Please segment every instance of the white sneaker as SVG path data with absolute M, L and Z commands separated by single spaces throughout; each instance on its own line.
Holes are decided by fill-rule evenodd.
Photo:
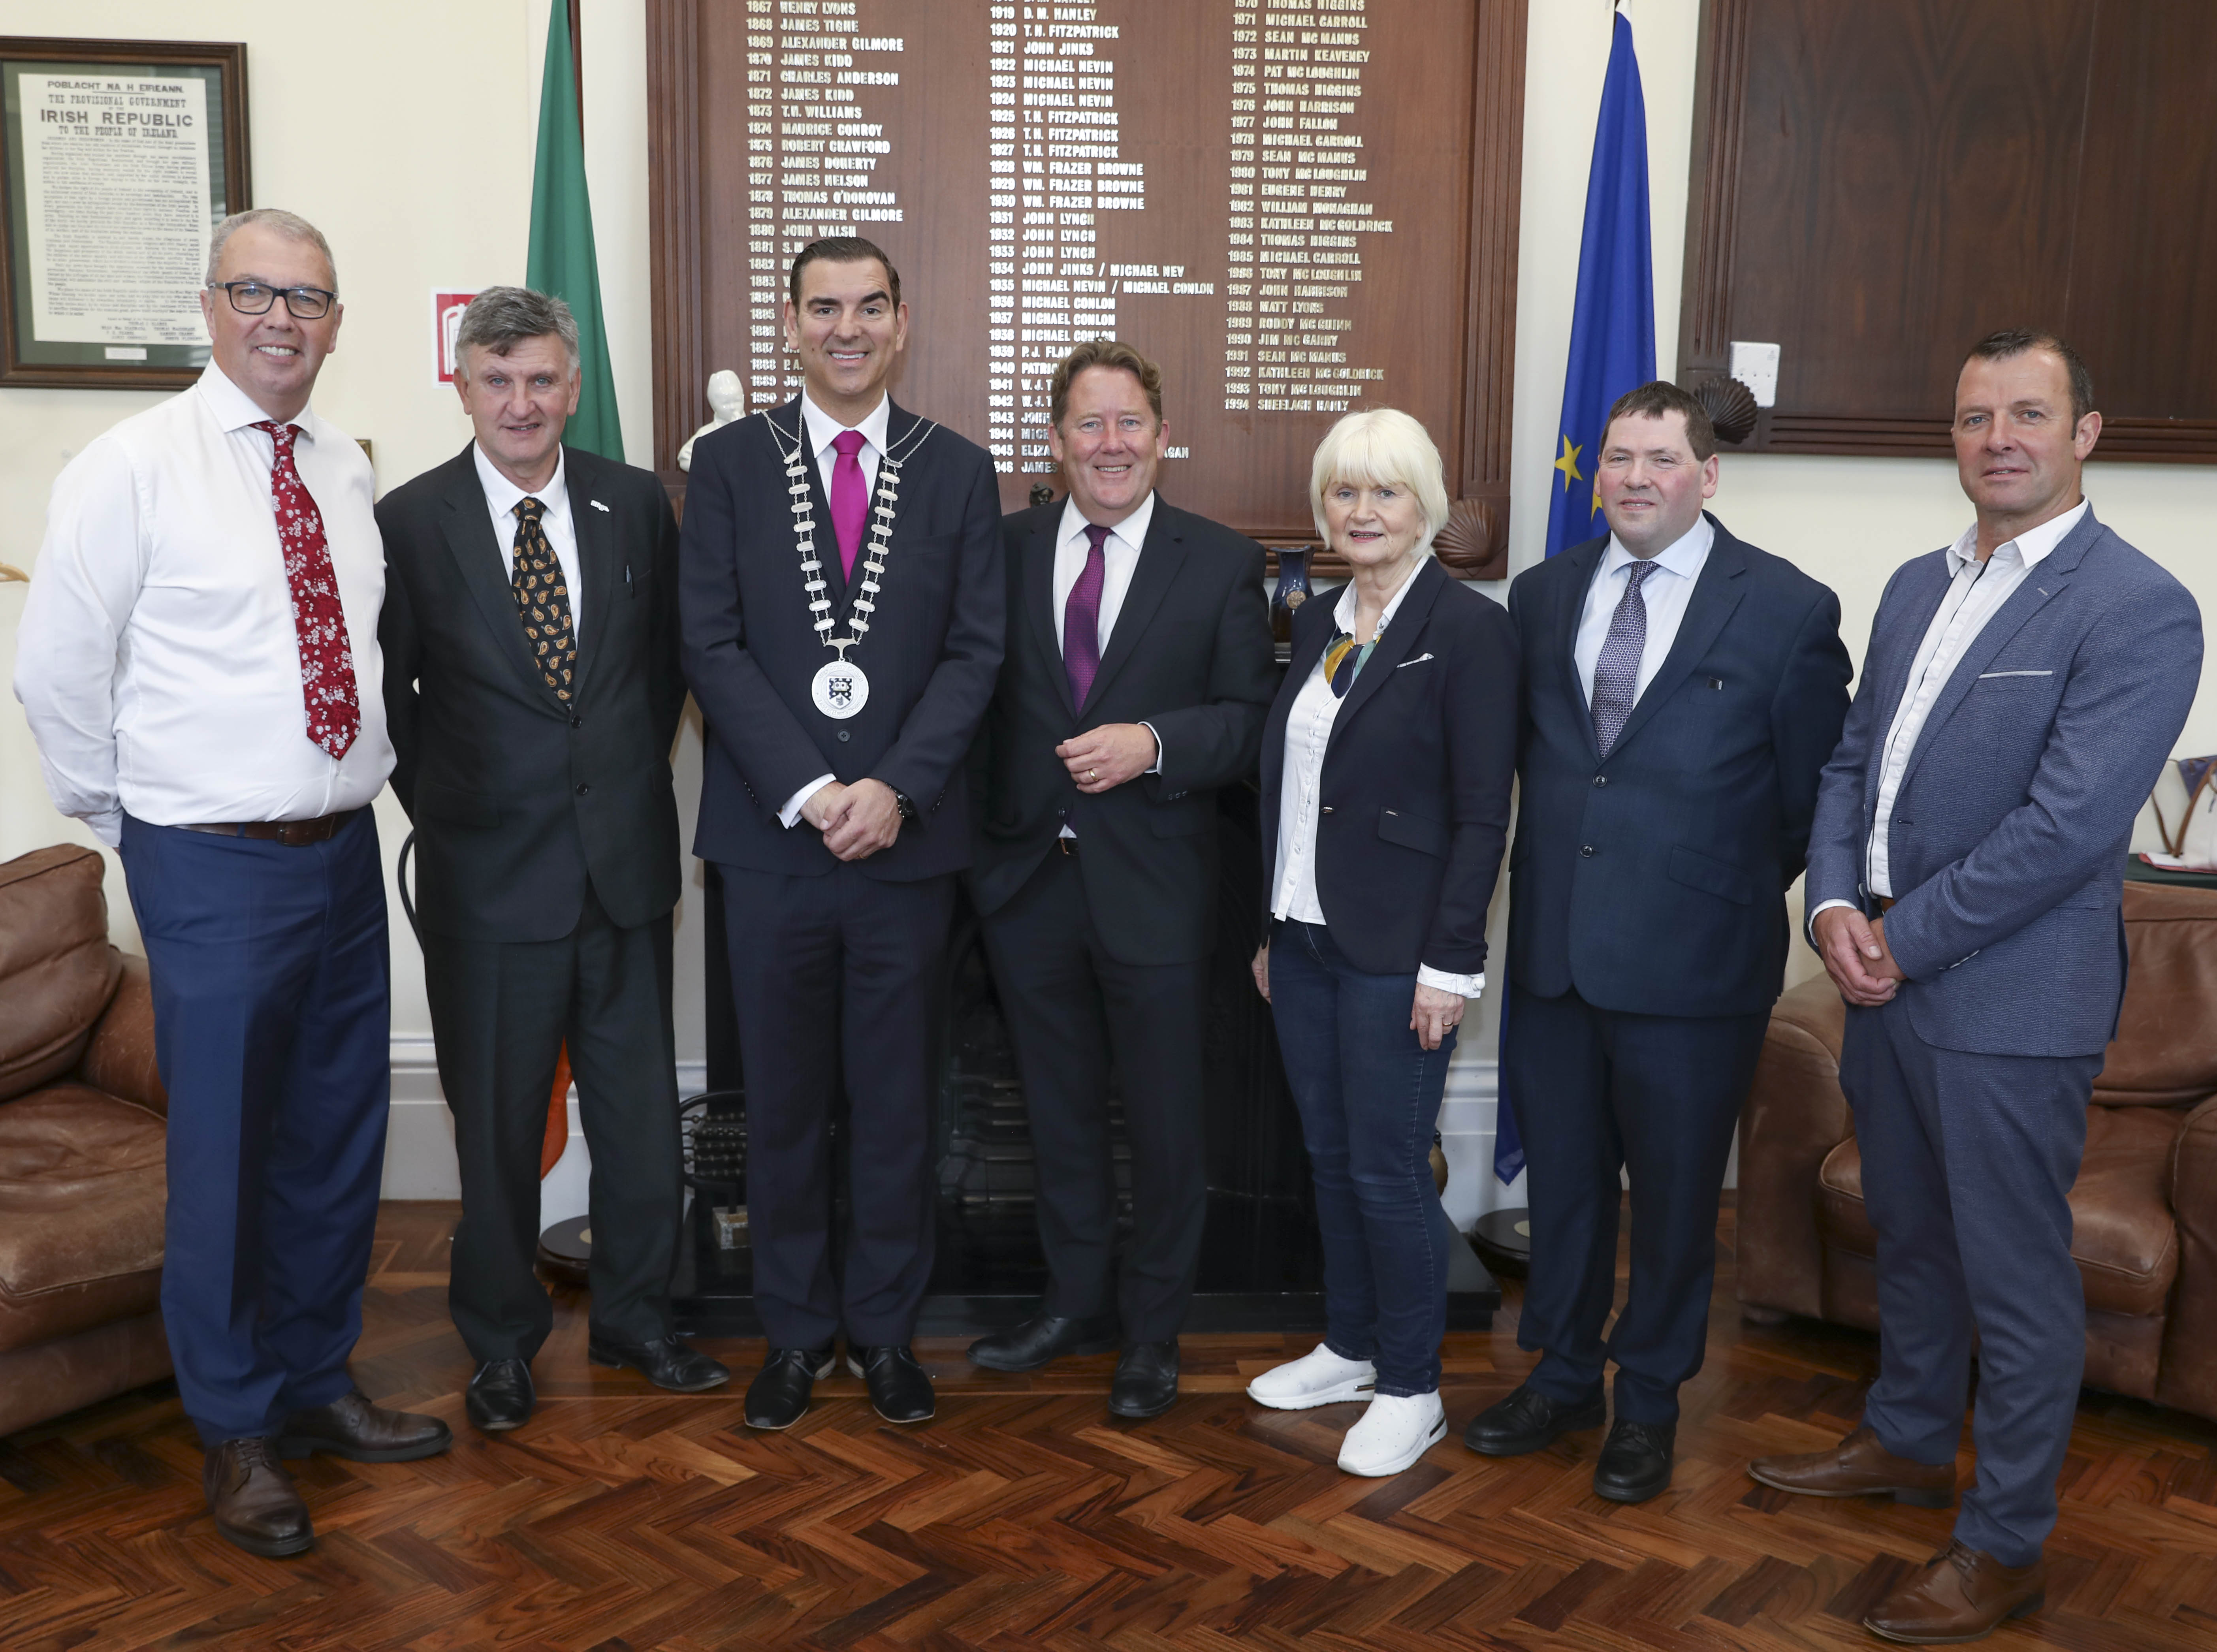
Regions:
M 1373 1361 L 1343 1359 L 1321 1342 L 1309 1354 L 1259 1374 L 1248 1386 L 1247 1396 L 1260 1404 L 1280 1409 L 1301 1409 L 1371 1398 L 1376 1372 Z
M 1413 1396 L 1376 1396 L 1363 1416 L 1344 1437 L 1337 1466 L 1351 1474 L 1373 1477 L 1396 1475 L 1414 1464 L 1430 1446 L 1444 1438 L 1447 1427 L 1442 1401 L 1436 1391 Z

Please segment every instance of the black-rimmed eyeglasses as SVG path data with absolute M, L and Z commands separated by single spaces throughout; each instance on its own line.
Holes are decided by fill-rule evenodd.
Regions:
M 261 281 L 249 280 L 209 284 L 210 289 L 225 291 L 232 306 L 239 312 L 252 315 L 266 314 L 281 295 L 289 314 L 296 319 L 318 319 L 329 314 L 337 295 L 326 290 L 303 286 L 281 289 Z

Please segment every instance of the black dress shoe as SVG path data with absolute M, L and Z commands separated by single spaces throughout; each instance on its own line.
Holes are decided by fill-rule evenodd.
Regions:
M 1597 1427 L 1606 1420 L 1605 1400 L 1598 1394 L 1588 1402 L 1567 1405 L 1525 1384 L 1479 1415 L 1466 1428 L 1464 1439 L 1467 1447 L 1485 1455 L 1501 1457 L 1520 1455 L 1544 1449 L 1563 1433 Z
M 1618 1502 L 1638 1503 L 1653 1497 L 1669 1486 L 1673 1470 L 1675 1425 L 1650 1425 L 1619 1417 L 1611 1428 L 1596 1466 L 1593 1485 L 1596 1495 Z
M 1170 1409 L 1177 1396 L 1179 1349 L 1176 1338 L 1166 1341 L 1128 1345 L 1121 1353 L 1111 1385 L 1108 1408 L 1113 1415 L 1131 1419 L 1146 1419 L 1160 1415 Z
M 466 1413 L 471 1424 L 483 1433 L 513 1431 L 528 1420 L 535 1403 L 535 1392 L 528 1362 L 518 1358 L 488 1361 L 480 1365 L 466 1391 Z
M 379 1408 L 356 1388 L 330 1404 L 294 1411 L 287 1416 L 274 1443 L 281 1458 L 305 1458 L 320 1452 L 357 1462 L 384 1463 L 416 1460 L 447 1451 L 453 1441 L 447 1422 L 436 1417 Z
M 643 1372 L 654 1385 L 676 1392 L 700 1392 L 722 1385 L 729 1380 L 730 1372 L 722 1363 L 693 1350 L 675 1335 L 666 1335 L 644 1344 L 625 1344 L 589 1332 L 588 1358 L 592 1363 L 607 1367 L 627 1366 Z
M 1012 1329 L 984 1336 L 969 1346 L 968 1355 L 973 1363 L 988 1369 L 1007 1372 L 1025 1372 L 1040 1369 L 1059 1357 L 1098 1354 L 1117 1347 L 1121 1340 L 1116 1317 L 1113 1313 L 1081 1319 L 1059 1317 L 1042 1313 L 1028 1319 Z
M 835 1366 L 834 1347 L 830 1342 L 817 1349 L 773 1348 L 763 1366 L 750 1384 L 744 1402 L 744 1420 L 750 1427 L 772 1431 L 788 1429 L 806 1413 L 814 1381 L 829 1376 Z
M 861 1347 L 849 1346 L 847 1360 L 850 1372 L 865 1379 L 874 1409 L 887 1421 L 904 1424 L 929 1420 L 936 1413 L 936 1396 L 929 1378 L 906 1345 Z

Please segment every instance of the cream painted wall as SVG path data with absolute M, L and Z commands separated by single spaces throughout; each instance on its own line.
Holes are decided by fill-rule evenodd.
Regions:
M 389 487 L 453 453 L 468 433 L 450 392 L 429 380 L 428 294 L 435 285 L 476 286 L 522 276 L 540 51 L 549 0 L 381 0 L 374 6 L 312 3 L 280 14 L 237 0 L 0 0 L 0 33 L 248 40 L 256 201 L 299 209 L 326 229 L 340 262 L 349 308 L 343 347 L 326 369 L 317 405 L 351 433 L 374 439 L 380 483 Z M 1518 316 L 1512 567 L 1536 561 L 1542 541 L 1596 108 L 1609 46 L 1609 9 L 1598 0 L 1535 0 L 1530 12 Z M 1715 509 L 1742 536 L 1795 561 L 1840 591 L 1850 649 L 1858 656 L 1884 580 L 1903 559 L 1954 539 L 1967 512 L 1947 462 L 1727 456 Z M 587 147 L 616 378 L 631 459 L 644 460 L 651 440 L 644 0 L 584 0 Z M 1699 0 L 1625 0 L 1640 59 L 1648 115 L 1661 371 L 1674 367 Z M 0 391 L 0 561 L 34 561 L 48 489 L 63 463 L 97 432 L 154 398 L 113 392 Z M 2096 465 L 2087 489 L 2104 519 L 2176 572 L 2205 602 L 2217 602 L 2217 562 L 2208 525 L 2217 517 L 2217 469 Z M 82 834 L 48 807 L 19 707 L 0 696 L 0 858 Z M 1474 1108 L 1457 1131 L 1472 1144 L 1491 1138 L 1490 1085 L 1481 1069 L 1493 1051 L 1495 993 L 1473 1017 L 1450 1106 Z M 429 1053 L 419 961 L 395 910 L 395 1038 L 419 1069 Z M 699 1058 L 699 896 L 695 877 L 680 918 L 680 1055 Z M 2208 675 L 2182 749 L 2217 749 L 2217 699 Z M 9 675 L 23 587 L 0 585 L 0 680 Z M 697 735 L 681 743 L 680 784 L 688 810 L 698 783 Z M 119 940 L 134 941 L 119 876 L 109 884 Z M 379 808 L 390 856 L 404 827 L 388 797 Z

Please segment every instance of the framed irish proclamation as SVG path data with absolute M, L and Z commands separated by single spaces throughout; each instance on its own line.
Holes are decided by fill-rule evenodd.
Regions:
M 710 374 L 737 373 L 750 410 L 785 402 L 800 385 L 782 343 L 781 300 L 790 257 L 812 237 L 854 234 L 878 242 L 899 267 L 912 324 L 895 396 L 990 449 L 1011 509 L 1054 471 L 1045 442 L 1049 375 L 1073 342 L 1114 335 L 1162 363 L 1170 447 L 1162 486 L 1181 503 L 1272 544 L 1315 540 L 1305 494 L 1315 443 L 1344 410 L 1396 406 L 1422 419 L 1445 454 L 1457 507 L 1442 558 L 1467 577 L 1505 572 L 1524 34 L 1524 0 L 1306 0 L 1279 5 L 1216 1 L 649 0 L 657 466 L 678 488 L 677 449 L 707 417 Z
M 0 385 L 178 389 L 193 382 L 210 353 L 198 303 L 213 227 L 249 200 L 244 46 L 239 44 L 0 38 Z

